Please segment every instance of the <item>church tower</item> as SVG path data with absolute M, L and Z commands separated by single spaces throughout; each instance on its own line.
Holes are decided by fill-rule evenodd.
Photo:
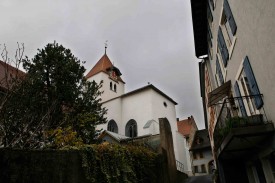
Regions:
M 105 53 L 92 69 L 89 72 L 86 76 L 87 80 L 92 81 L 94 80 L 95 82 L 99 83 L 103 80 L 103 84 L 101 90 L 102 91 L 104 91 L 102 95 L 101 94 L 102 102 L 103 102 L 107 101 L 113 98 L 120 96 L 124 94 L 124 87 L 125 83 L 121 78 L 120 76 L 122 75 L 119 69 L 113 65 L 109 58 L 108 57 L 105 49 Z

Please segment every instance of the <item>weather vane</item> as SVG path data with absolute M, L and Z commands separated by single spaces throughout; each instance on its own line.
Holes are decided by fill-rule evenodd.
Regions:
M 106 49 L 107 51 L 108 43 L 107 45 L 108 40 L 106 40 L 104 44 L 105 44 L 105 55 L 106 53 Z

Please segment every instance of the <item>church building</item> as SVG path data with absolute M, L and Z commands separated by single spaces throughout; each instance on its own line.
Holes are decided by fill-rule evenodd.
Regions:
M 112 64 L 106 53 L 105 53 L 91 70 L 87 73 L 86 78 L 91 81 L 95 81 L 98 83 L 103 82 L 101 90 L 105 92 L 101 95 L 103 107 L 108 109 L 106 117 L 107 117 L 108 124 L 100 125 L 96 128 L 105 130 L 125 136 L 133 138 L 139 136 L 159 134 L 159 118 L 167 118 L 170 124 L 173 136 L 174 149 L 176 158 L 179 162 L 177 139 L 177 123 L 175 106 L 177 103 L 171 98 L 153 85 L 150 84 L 129 92 L 125 92 L 125 83 L 121 77 L 121 73 L 119 69 Z

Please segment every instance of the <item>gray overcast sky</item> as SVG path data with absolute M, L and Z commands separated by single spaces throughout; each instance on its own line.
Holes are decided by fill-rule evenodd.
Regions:
M 71 49 L 74 55 L 81 60 L 86 62 L 85 66 L 88 72 L 104 53 L 104 42 L 108 39 L 108 45 L 107 54 L 116 67 L 118 67 L 122 73 L 122 77 L 126 84 L 126 92 L 136 89 L 145 85 L 149 82 L 154 85 L 172 98 L 178 103 L 177 110 L 177 116 L 181 119 L 193 115 L 199 128 L 204 128 L 203 115 L 199 87 L 198 59 L 195 57 L 191 11 L 190 0 L 71 0 L 1 0 L 0 4 L 1 8 L 1 22 L 0 38 L 1 50 L 5 42 L 9 53 L 9 57 L 13 58 L 13 53 L 16 49 L 16 42 L 24 43 L 25 47 L 25 54 L 31 59 L 37 52 L 37 48 L 43 48 L 47 43 L 51 43 L 55 40 L 67 48 Z

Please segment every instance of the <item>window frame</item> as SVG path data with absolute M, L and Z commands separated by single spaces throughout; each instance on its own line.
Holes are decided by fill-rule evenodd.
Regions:
M 114 89 L 113 88 L 113 84 L 111 80 L 110 85 L 110 90 Z
M 114 122 L 116 121 L 112 119 L 108 122 L 107 126 L 107 130 L 114 133 L 118 133 L 118 126 L 116 122 Z
M 138 135 L 138 129 L 137 122 L 133 119 L 131 119 L 126 123 L 125 128 L 125 136 L 132 138 L 137 137 Z
M 210 59 L 212 60 L 214 58 L 213 51 L 213 43 L 212 38 L 213 40 L 213 34 L 211 29 L 213 26 L 213 17 L 214 19 L 211 7 L 209 0 L 207 3 L 207 34 L 208 50 L 208 54 Z
M 230 25 L 228 18 L 226 15 L 224 5 L 225 7 L 224 3 L 228 0 L 224 0 L 223 3 L 223 5 L 221 9 L 219 24 L 221 28 L 222 32 L 227 48 L 229 56 L 228 60 L 228 62 L 230 58 L 231 59 L 235 46 L 237 38 L 236 32 L 236 30 L 234 34 L 230 26 L 229 24 L 229 27 L 226 24 L 227 21 Z M 233 37 L 231 39 L 230 34 L 228 28 L 230 28 L 230 30 L 232 34 Z M 234 19 L 233 15 L 230 9 L 230 11 L 232 15 L 233 19 Z M 229 7 L 230 8 L 230 5 Z M 237 28 L 237 25 L 236 26 Z
M 193 159 L 195 160 L 199 159 L 197 157 L 197 153 L 195 152 L 193 152 Z
M 224 68 L 222 69 L 219 57 L 218 58 L 218 53 L 216 56 L 216 66 L 215 64 L 216 68 L 216 74 L 215 74 L 217 85 L 220 86 L 223 84 L 224 84 L 225 80 L 224 74 L 223 71 Z
M 227 67 L 225 67 L 221 53 L 218 47 L 216 51 L 217 53 L 217 55 L 216 55 L 218 58 L 219 63 L 221 70 L 224 82 L 228 81 L 226 80 L 227 74 Z
M 202 164 L 201 167 L 201 173 L 207 173 L 205 164 Z
M 114 90 L 112 91 L 117 92 L 117 86 L 118 85 L 114 84 Z
M 246 74 L 244 70 L 244 62 L 246 58 L 246 56 L 241 62 L 235 78 L 236 82 L 238 83 L 241 96 L 248 96 L 253 94 L 248 92 L 251 92 L 247 83 L 244 78 L 248 76 L 244 75 Z M 254 103 L 253 99 L 248 97 L 249 98 L 242 99 L 244 104 L 244 108 L 247 114 L 247 116 L 255 115 L 260 114 L 260 110 L 255 106 L 255 101 Z M 241 114 L 241 112 L 242 111 L 238 110 L 238 113 Z M 246 82 L 245 85 L 241 82 Z M 237 94 L 234 91 L 235 95 Z M 255 78 L 255 75 L 254 76 Z M 238 105 L 239 107 L 239 104 Z
M 204 157 L 202 150 L 201 152 L 200 150 L 199 155 L 200 159 L 203 159 Z
M 197 165 L 195 165 L 194 168 L 194 173 L 199 173 L 199 169 Z

